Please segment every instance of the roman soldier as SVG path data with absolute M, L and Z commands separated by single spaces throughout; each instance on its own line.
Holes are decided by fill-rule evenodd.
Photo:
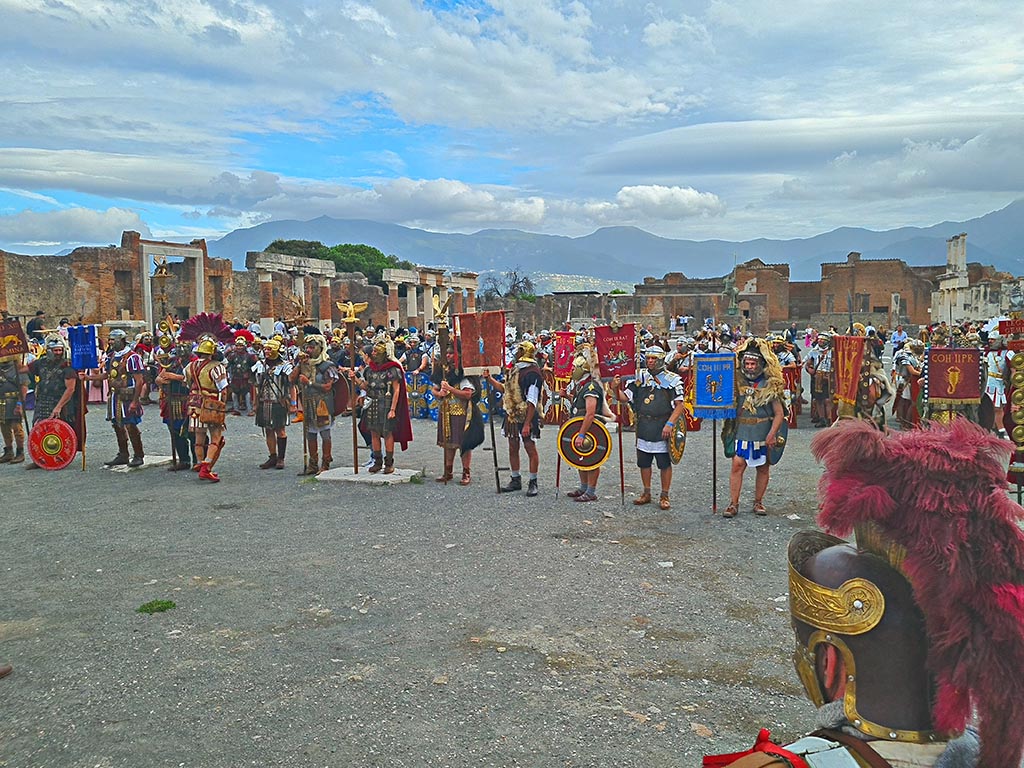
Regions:
M 483 442 L 483 426 L 482 415 L 477 407 L 480 396 L 479 381 L 474 377 L 466 376 L 458 360 L 457 348 L 453 347 L 447 351 L 447 358 L 440 383 L 432 388 L 438 406 L 437 445 L 444 450 L 444 472 L 435 480 L 446 483 L 453 478 L 453 469 L 456 450 L 461 454 L 462 475 L 459 484 L 464 486 L 470 484 L 471 479 L 470 470 L 472 450 Z
M 235 341 L 231 328 L 223 320 L 220 314 L 201 313 L 182 323 L 179 339 L 185 341 L 198 341 L 195 351 L 196 358 L 185 369 L 185 381 L 189 386 L 188 413 L 189 429 L 195 436 L 196 453 L 199 460 L 198 470 L 200 479 L 215 483 L 221 479 L 213 470 L 224 446 L 225 416 L 226 412 L 225 391 L 228 387 L 228 378 L 225 366 L 218 358 L 218 344 L 230 344 Z
M 188 428 L 188 401 L 190 390 L 185 381 L 185 369 L 192 361 L 193 353 L 192 342 L 180 341 L 172 347 L 171 337 L 166 335 L 161 337 L 156 354 L 156 358 L 159 368 L 155 381 L 159 388 L 159 408 L 162 421 L 167 426 L 174 451 L 173 461 L 168 470 L 174 472 L 190 469 L 196 461 L 194 435 Z
M 656 461 L 660 474 L 660 496 L 659 505 L 662 510 L 670 509 L 670 492 L 672 477 L 672 464 L 669 451 L 669 442 L 679 419 L 683 418 L 686 398 L 683 382 L 680 376 L 665 368 L 665 351 L 660 346 L 649 346 L 644 350 L 645 368 L 639 369 L 636 376 L 622 387 L 618 375 L 612 381 L 612 390 L 618 400 L 629 402 L 636 416 L 636 446 L 637 462 L 644 490 L 632 503 L 638 506 L 651 503 L 652 464 Z
M 144 384 L 141 396 L 139 400 L 142 405 L 149 405 L 153 403 L 150 396 L 154 384 L 157 367 L 154 352 L 154 341 L 153 334 L 147 331 L 136 335 L 134 342 L 134 350 L 142 359 L 144 366 L 143 380 Z
M 722 517 L 731 518 L 737 516 L 744 472 L 748 465 L 756 469 L 753 514 L 762 516 L 768 514 L 763 502 L 769 481 L 770 469 L 768 450 L 777 446 L 781 426 L 785 418 L 784 385 L 781 367 L 767 340 L 750 337 L 736 351 L 739 374 L 736 378 L 737 417 L 727 421 L 722 435 L 727 457 L 731 456 L 730 489 L 730 502 Z
M 833 401 L 834 384 L 832 338 L 831 334 L 822 331 L 818 336 L 815 346 L 809 351 L 804 366 L 811 377 L 811 418 L 815 427 L 826 427 L 835 420 Z
M 329 469 L 333 460 L 331 430 L 333 425 L 335 404 L 333 388 L 338 378 L 338 369 L 327 355 L 327 341 L 315 326 L 308 326 L 304 330 L 301 352 L 289 375 L 291 382 L 297 386 L 301 395 L 301 404 L 303 415 L 303 430 L 306 434 L 308 452 L 307 463 L 300 475 L 314 475 Z M 319 457 L 318 435 L 323 446 L 322 463 Z
M 35 408 L 33 414 L 33 427 L 40 421 L 51 418 L 59 418 L 73 427 L 81 445 L 79 417 L 79 380 L 77 372 L 71 367 L 69 351 L 66 340 L 57 333 L 49 333 L 44 340 L 45 352 L 44 356 L 31 362 L 28 367 L 30 379 L 36 380 L 35 393 Z M 27 470 L 39 468 L 33 461 L 26 466 Z
M 885 429 L 885 404 L 892 399 L 893 391 L 891 380 L 884 370 L 881 361 L 875 354 L 875 347 L 870 342 L 870 337 L 863 337 L 865 341 L 860 370 L 852 373 L 857 376 L 855 403 L 850 403 L 840 398 L 837 408 L 838 418 L 844 419 L 855 418 L 869 420 L 880 429 Z M 845 391 L 844 387 L 839 391 Z
M 544 378 L 537 361 L 535 345 L 529 341 L 522 341 L 515 350 L 515 360 L 504 383 L 495 379 L 489 370 L 484 370 L 483 374 L 488 384 L 503 395 L 503 404 L 505 412 L 502 433 L 508 440 L 511 475 L 509 483 L 501 488 L 502 493 L 522 490 L 520 467 L 520 442 L 525 449 L 529 463 L 529 477 L 527 495 L 533 497 L 538 495 L 539 455 L 536 444 L 541 429 L 540 408 L 541 393 L 544 387 Z
M 144 452 L 139 425 L 142 421 L 143 409 L 139 399 L 144 387 L 144 366 L 141 356 L 129 346 L 126 332 L 120 329 L 114 329 L 109 333 L 107 353 L 101 373 L 84 376 L 85 380 L 98 381 L 106 380 L 109 388 L 106 419 L 111 423 L 118 445 L 118 454 L 104 464 L 108 466 L 127 465 L 133 467 L 141 466 L 144 462 Z M 132 459 L 128 458 L 128 445 L 130 441 L 133 451 Z
M 1006 389 L 1006 381 L 1008 377 L 1008 361 L 1012 358 L 1012 354 L 1005 347 L 1005 338 L 994 329 L 988 333 L 988 350 L 985 355 L 985 362 L 987 371 L 985 391 L 992 403 L 994 413 L 993 418 L 994 425 L 1003 437 L 1007 433 L 1003 427 L 1004 417 L 1004 409 L 1007 402 Z
M 266 343 L 262 360 L 257 361 L 252 368 L 256 382 L 256 426 L 263 429 L 269 454 L 267 460 L 258 469 L 284 469 L 287 441 L 286 429 L 290 413 L 297 405 L 290 377 L 293 369 L 292 363 L 280 355 L 281 345 L 279 341 L 271 340 Z
M 579 430 L 573 438 L 573 446 L 578 450 L 583 450 L 586 445 L 586 437 L 595 418 L 601 417 L 612 422 L 615 418 L 608 408 L 601 380 L 598 357 L 595 349 L 590 343 L 584 343 L 577 349 L 573 365 L 571 380 L 563 396 L 568 398 L 572 404 L 570 415 L 583 417 Z M 580 487 L 566 494 L 577 502 L 589 502 L 597 500 L 596 490 L 601 467 L 589 470 L 579 470 Z
M 27 370 L 16 354 L 0 358 L 0 432 L 3 438 L 4 446 L 3 453 L 0 457 L 0 463 L 22 463 L 25 459 L 25 433 L 22 424 L 24 416 L 24 404 L 27 397 L 29 379 Z
M 920 392 L 920 379 L 923 369 L 924 343 L 918 339 L 910 339 L 894 354 L 893 365 L 897 380 L 893 410 L 902 428 L 906 430 L 919 426 L 921 419 L 917 404 Z
M 246 335 L 249 331 L 237 331 L 235 337 L 235 344 L 225 353 L 225 365 L 228 375 L 231 409 L 232 415 L 240 415 L 243 408 L 248 416 L 253 416 L 252 391 L 252 368 L 256 361 L 255 357 L 249 350 Z
M 801 380 L 802 370 L 797 356 L 794 351 L 794 346 L 783 335 L 772 335 L 769 339 L 773 351 L 778 359 L 783 372 L 785 400 L 788 415 L 787 420 L 790 428 L 796 428 L 802 391 Z
M 394 447 L 396 442 L 405 450 L 412 439 L 412 432 L 403 367 L 394 357 L 394 345 L 385 330 L 378 333 L 368 351 L 368 361 L 359 375 L 348 371 L 355 384 L 365 390 L 363 416 L 371 436 L 372 461 L 368 472 L 389 474 L 394 472 Z

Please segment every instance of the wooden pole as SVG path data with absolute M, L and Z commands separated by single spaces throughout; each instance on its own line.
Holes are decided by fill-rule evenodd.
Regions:
M 717 425 L 718 418 L 712 419 L 713 427 L 712 452 L 712 510 L 713 514 L 717 514 Z M 712 335 L 711 347 L 713 352 L 717 352 L 718 336 L 716 327 Z M 696 366 L 694 369 L 694 385 L 696 388 Z
M 490 433 L 495 482 L 497 494 L 501 492 L 500 475 L 500 470 L 496 448 L 496 438 L 494 422 L 495 412 L 494 391 L 492 385 L 488 383 L 488 418 Z
M 355 359 L 356 355 L 355 332 L 355 322 L 346 322 L 349 342 L 350 376 L 347 384 L 350 388 L 349 402 L 352 426 L 353 456 L 353 474 L 359 474 L 358 437 L 358 417 L 356 405 L 357 398 L 355 390 Z
M 622 404 L 618 400 L 618 392 L 616 392 L 617 410 L 617 424 L 618 442 L 619 456 L 620 484 L 621 506 L 625 507 L 624 474 L 623 453 L 622 428 Z

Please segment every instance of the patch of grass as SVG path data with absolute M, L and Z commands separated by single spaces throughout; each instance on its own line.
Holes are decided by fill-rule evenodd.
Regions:
M 424 474 L 414 474 L 410 479 L 410 484 L 420 485 L 424 484 Z
M 168 600 L 154 600 L 137 607 L 136 612 L 148 614 L 160 613 L 172 609 L 176 608 L 176 604 L 172 601 Z

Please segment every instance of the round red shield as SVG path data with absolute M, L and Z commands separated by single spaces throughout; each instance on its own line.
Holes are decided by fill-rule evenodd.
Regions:
M 61 470 L 72 462 L 77 451 L 77 436 L 69 424 L 59 419 L 50 418 L 39 421 L 32 429 L 29 438 L 29 453 L 31 458 L 39 468 L 49 470 Z

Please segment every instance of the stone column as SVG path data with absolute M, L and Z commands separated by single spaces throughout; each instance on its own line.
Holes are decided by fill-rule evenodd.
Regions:
M 398 327 L 399 321 L 399 298 L 398 294 L 399 284 L 396 282 L 387 282 L 388 290 L 387 304 L 388 312 L 388 324 L 389 328 L 393 328 Z
M 463 289 L 459 288 L 455 288 L 451 310 L 453 314 L 463 313 Z
M 429 323 L 434 322 L 434 298 L 438 295 L 435 286 L 426 286 L 424 289 L 424 319 L 423 328 L 426 329 Z
M 260 323 L 263 335 L 268 338 L 273 332 L 273 328 L 276 317 L 274 312 L 273 295 L 273 278 L 272 273 L 264 271 L 257 271 L 259 301 Z
M 471 313 L 475 313 L 477 311 L 476 306 L 476 296 L 475 298 L 476 291 L 473 289 L 467 289 L 467 312 Z
M 409 283 L 406 284 L 407 294 L 407 305 L 406 309 L 407 313 L 406 327 L 416 322 L 418 313 L 417 300 L 417 288 L 415 284 Z
M 319 280 L 319 318 L 322 329 L 332 321 L 332 309 L 331 282 L 330 278 L 322 277 Z

